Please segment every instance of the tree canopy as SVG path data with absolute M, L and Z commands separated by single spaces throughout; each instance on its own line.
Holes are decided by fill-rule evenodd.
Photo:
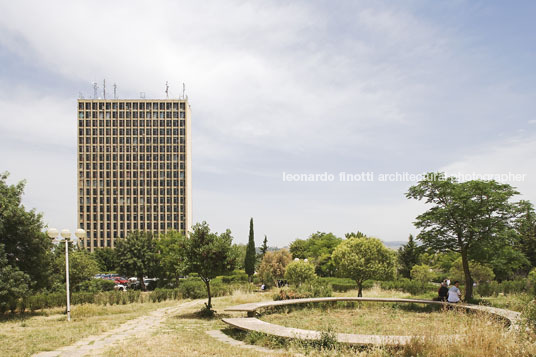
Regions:
M 145 232 L 135 231 L 130 233 L 129 233 L 126 239 L 118 241 L 116 245 L 119 273 L 124 275 L 137 277 L 142 289 L 145 290 L 145 285 L 143 280 L 144 276 L 150 276 L 154 274 L 157 262 L 156 249 L 156 243 L 151 232 Z
M 307 240 L 297 239 L 291 243 L 289 250 L 293 258 L 304 259 L 308 259 L 314 263 L 316 273 L 320 276 L 332 276 L 334 273 L 334 268 L 331 260 L 331 256 L 334 250 L 342 241 L 342 239 L 337 237 L 331 233 L 317 232 L 312 234 Z
M 4 313 L 8 309 L 14 310 L 19 299 L 25 297 L 29 292 L 29 288 L 28 283 L 30 279 L 28 275 L 21 271 L 19 269 L 8 264 L 7 256 L 4 249 L 4 245 L 0 243 L 0 281 L 2 285 L 0 288 L 0 313 Z
M 209 225 L 205 222 L 195 224 L 192 228 L 192 231 L 188 239 L 181 240 L 181 258 L 185 265 L 185 273 L 197 273 L 206 286 L 208 297 L 207 310 L 212 308 L 211 300 L 210 281 L 219 275 L 223 275 L 230 272 L 235 268 L 236 260 L 235 250 L 232 246 L 232 238 L 230 229 L 220 234 L 211 232 Z
M 453 251 L 461 254 L 466 286 L 466 299 L 472 299 L 473 280 L 469 268 L 469 259 L 482 260 L 481 253 L 486 246 L 493 246 L 502 245 L 501 239 L 509 228 L 515 212 L 515 205 L 509 202 L 510 198 L 519 193 L 507 184 L 501 184 L 494 181 L 484 181 L 476 180 L 464 182 L 458 182 L 455 178 L 447 177 L 442 173 L 430 173 L 416 185 L 411 187 L 406 195 L 410 199 L 425 200 L 425 203 L 433 205 L 430 209 L 417 217 L 414 225 L 422 230 L 417 237 L 425 247 L 438 251 Z
M 291 285 L 298 287 L 302 284 L 306 282 L 310 282 L 316 279 L 315 268 L 313 264 L 309 262 L 302 260 L 293 261 L 287 265 L 284 277 Z
M 179 285 L 180 276 L 184 274 L 185 266 L 181 253 L 181 249 L 182 241 L 187 238 L 179 232 L 175 231 L 171 231 L 163 235 L 156 242 L 156 247 L 157 253 L 156 255 L 159 265 L 155 275 L 159 278 L 159 286 L 176 287 Z
M 375 238 L 361 237 L 363 238 L 350 238 L 341 243 L 334 251 L 332 257 L 339 276 L 353 279 L 356 283 L 358 287 L 358 296 L 362 297 L 362 290 L 363 282 L 368 279 L 382 280 L 386 280 L 394 277 L 395 265 L 395 253 L 384 245 L 379 239 Z
M 409 234 L 408 243 L 400 247 L 397 252 L 398 267 L 398 271 L 400 275 L 407 278 L 411 278 L 411 270 L 415 265 L 419 264 L 419 258 L 423 250 L 415 243 L 413 235 Z
M 288 250 L 284 249 L 280 249 L 282 250 L 268 252 L 264 255 L 263 259 L 260 264 L 259 271 L 259 275 L 261 280 L 264 284 L 269 285 L 278 286 L 278 281 L 284 278 L 285 271 L 287 266 L 292 259 L 291 255 Z
M 52 268 L 52 256 L 51 252 L 52 244 L 50 240 L 42 231 L 43 227 L 42 216 L 33 210 L 27 211 L 21 203 L 25 185 L 24 180 L 14 185 L 7 185 L 7 179 L 9 175 L 7 172 L 0 174 L 0 243 L 4 245 L 5 256 L 9 265 L 25 273 L 29 276 L 31 287 L 36 290 L 49 287 Z

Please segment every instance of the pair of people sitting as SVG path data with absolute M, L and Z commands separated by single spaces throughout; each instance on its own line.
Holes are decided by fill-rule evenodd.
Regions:
M 448 286 L 448 282 L 449 281 L 445 280 L 441 283 L 441 285 L 438 291 L 439 299 L 439 301 L 443 301 L 451 303 L 457 303 L 461 301 L 461 292 L 459 288 L 459 282 L 455 281 L 453 285 L 449 288 Z

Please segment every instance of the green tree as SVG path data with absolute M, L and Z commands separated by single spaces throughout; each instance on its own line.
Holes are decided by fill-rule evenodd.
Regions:
M 536 214 L 533 205 L 527 201 L 520 201 L 517 208 L 518 214 L 515 220 L 514 226 L 519 238 L 518 244 L 519 250 L 523 253 L 530 263 L 530 266 L 536 267 Z
M 77 250 L 70 247 L 69 252 L 69 273 L 70 285 L 72 288 L 72 292 L 78 290 L 78 286 L 82 283 L 91 279 L 99 272 L 98 264 L 94 258 L 94 255 L 84 250 Z M 54 267 L 56 273 L 55 278 L 57 284 L 65 284 L 65 243 L 63 242 L 56 247 L 56 255 Z
M 181 250 L 182 242 L 185 238 L 180 232 L 174 231 L 169 231 L 156 242 L 157 260 L 159 263 L 159 267 L 156 272 L 159 279 L 159 286 L 176 287 L 179 285 L 180 276 L 184 274 L 185 265 L 182 259 Z
M 116 253 L 114 249 L 107 247 L 103 247 L 105 248 L 96 249 L 93 253 L 95 261 L 98 263 L 99 269 L 102 272 L 107 272 L 116 271 L 118 265 Z
M 430 266 L 424 264 L 422 265 L 414 265 L 411 270 L 410 274 L 411 278 L 419 282 L 424 285 L 425 284 L 431 281 L 435 275 Z
M 119 273 L 128 276 L 136 276 L 143 291 L 147 289 L 146 288 L 143 280 L 144 276 L 151 276 L 157 272 L 157 266 L 156 243 L 151 232 L 145 232 L 135 231 L 128 234 L 126 239 L 118 241 L 116 245 Z
M 284 276 L 287 281 L 293 286 L 300 287 L 304 283 L 314 281 L 317 277 L 315 270 L 314 264 L 307 261 L 302 260 L 298 260 L 292 262 L 287 265 Z
M 51 252 L 52 244 L 50 240 L 43 232 L 42 216 L 33 210 L 27 211 L 21 202 L 25 184 L 24 180 L 14 185 L 8 185 L 7 180 L 9 173 L 0 173 L 0 241 L 4 246 L 6 258 L 9 265 L 29 275 L 29 285 L 36 290 L 50 287 L 50 279 L 52 272 L 52 266 L 53 258 Z
M 278 286 L 277 282 L 284 278 L 286 268 L 292 259 L 291 255 L 287 249 L 282 249 L 278 251 L 267 252 L 264 256 L 260 264 L 259 269 L 259 275 L 262 282 L 267 285 L 272 286 Z
M 232 271 L 236 265 L 236 260 L 235 249 L 232 248 L 232 237 L 229 229 L 223 234 L 212 233 L 209 226 L 205 221 L 194 225 L 189 238 L 181 241 L 181 255 L 185 265 L 185 273 L 197 273 L 206 286 L 208 298 L 208 302 L 205 307 L 210 310 L 212 307 L 210 285 L 211 280 L 219 275 L 223 275 Z
M 245 270 L 244 266 L 247 248 L 247 245 L 238 243 L 239 244 L 233 244 L 233 249 L 235 252 L 236 259 L 237 263 L 236 265 L 236 269 Z
M 249 281 L 251 282 L 252 277 L 255 272 L 256 256 L 256 251 L 254 237 L 253 218 L 251 218 L 250 221 L 249 234 L 249 238 L 246 250 L 245 260 L 244 261 L 244 265 L 245 271 L 248 276 Z
M 354 232 L 346 233 L 345 236 L 346 239 L 355 238 L 363 238 L 368 237 L 365 234 L 359 231 L 355 232 L 354 234 Z
M 320 276 L 332 276 L 334 273 L 334 267 L 331 260 L 331 255 L 333 251 L 343 240 L 330 233 L 317 232 L 310 235 L 310 236 L 307 240 L 297 239 L 290 244 L 290 251 L 293 257 L 293 258 L 304 259 L 308 259 L 314 263 L 316 273 Z
M 490 281 L 494 279 L 495 275 L 492 268 L 474 261 L 469 261 L 469 267 L 471 274 L 472 279 L 478 283 L 486 282 Z M 462 260 L 460 256 L 453 264 L 449 273 L 451 281 L 459 281 L 465 283 L 467 290 L 467 285 L 464 274 Z
M 407 278 L 411 278 L 411 270 L 415 265 L 419 264 L 419 257 L 423 250 L 415 243 L 413 235 L 409 235 L 408 243 L 400 247 L 397 252 L 398 267 L 398 271 L 400 275 Z
M 267 236 L 265 235 L 262 246 L 261 245 L 260 252 L 260 257 L 259 257 L 262 261 L 262 259 L 268 250 L 267 240 Z
M 4 313 L 8 309 L 15 309 L 18 300 L 28 295 L 29 291 L 28 281 L 30 280 L 28 275 L 21 271 L 16 267 L 9 265 L 6 253 L 5 254 L 4 245 L 0 243 L 0 280 L 1 284 L 0 289 L 0 313 Z
M 422 229 L 417 238 L 422 241 L 425 247 L 438 251 L 453 251 L 461 254 L 464 277 L 466 284 L 466 299 L 472 299 L 473 281 L 469 267 L 469 259 L 479 260 L 483 259 L 480 253 L 489 245 L 501 246 L 500 238 L 508 230 L 515 210 L 515 205 L 509 202 L 510 198 L 519 193 L 507 184 L 501 184 L 494 181 L 483 181 L 477 180 L 458 183 L 455 178 L 450 177 L 446 178 L 443 173 L 430 173 L 416 185 L 411 187 L 406 195 L 409 198 L 420 200 L 425 199 L 426 204 L 433 204 L 432 208 L 417 217 L 415 227 Z
M 383 280 L 394 278 L 395 264 L 395 252 L 385 247 L 383 243 L 377 238 L 365 238 L 350 238 L 338 245 L 334 251 L 332 257 L 339 276 L 353 279 L 356 283 L 358 287 L 358 297 L 362 297 L 362 290 L 363 282 L 368 279 Z

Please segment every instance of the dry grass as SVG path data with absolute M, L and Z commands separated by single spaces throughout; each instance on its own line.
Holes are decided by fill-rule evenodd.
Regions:
M 446 341 L 431 329 L 423 334 L 425 338 L 415 338 L 409 345 L 398 348 L 379 347 L 355 348 L 337 345 L 335 349 L 323 349 L 304 344 L 299 341 L 283 343 L 274 340 L 271 347 L 285 347 L 287 352 L 263 353 L 228 344 L 215 339 L 205 333 L 206 331 L 227 328 L 220 318 L 228 316 L 244 316 L 243 312 L 230 314 L 223 311 L 227 306 L 264 300 L 271 300 L 273 292 L 249 294 L 238 291 L 231 296 L 217 298 L 213 300 L 217 314 L 214 319 L 202 319 L 196 314 L 205 300 L 200 300 L 198 304 L 169 317 L 155 332 L 136 339 L 130 338 L 112 346 L 105 352 L 105 356 L 221 356 L 225 357 L 258 356 L 292 356 L 296 355 L 319 356 L 367 356 L 371 357 L 388 356 L 479 356 L 527 356 L 536 355 L 536 345 L 528 338 L 518 332 L 508 330 L 500 323 L 486 315 L 457 315 L 452 311 L 441 317 L 449 320 L 452 327 L 464 332 L 458 341 Z M 175 301 L 155 304 L 137 304 L 106 307 L 90 305 L 78 306 L 73 309 L 74 320 L 68 325 L 60 309 L 47 311 L 49 316 L 34 316 L 23 321 L 17 320 L 0 322 L 0 356 L 29 355 L 37 351 L 53 349 L 63 345 L 71 344 L 84 337 L 102 333 L 130 319 L 146 314 L 151 310 L 179 303 Z M 406 311 L 395 311 L 391 317 L 391 310 L 383 311 L 380 305 L 362 304 L 368 308 L 378 309 L 376 319 L 367 322 L 363 327 L 372 328 L 380 320 L 391 318 L 391 325 L 404 323 L 417 331 L 423 332 L 420 326 L 424 321 L 414 316 L 419 312 L 407 311 L 409 317 L 403 315 Z M 364 292 L 364 296 L 385 297 L 411 297 L 407 294 L 390 292 L 375 288 Z M 323 328 L 312 320 L 317 319 L 325 312 L 319 309 L 292 312 L 291 314 L 303 312 L 317 328 Z M 346 314 L 351 310 L 341 310 L 340 320 L 333 319 L 333 327 L 348 319 Z M 346 293 L 350 296 L 357 296 L 354 291 Z M 285 324 L 282 318 L 276 323 Z M 427 323 L 437 318 L 429 317 Z
M 34 316 L 28 315 L 22 318 L 17 318 L 0 322 L 0 356 L 27 356 L 40 351 L 53 350 L 62 346 L 70 345 L 78 340 L 88 336 L 100 334 L 114 328 L 127 321 L 157 309 L 170 306 L 177 305 L 178 301 L 168 301 L 159 303 L 134 304 L 107 306 L 88 304 L 72 306 L 71 317 L 71 322 L 67 322 L 62 308 L 47 309 Z
M 461 327 L 465 325 L 473 317 L 465 313 L 432 309 L 428 306 L 422 306 L 402 304 L 371 303 L 349 304 L 339 304 L 332 307 L 330 305 L 323 307 L 287 311 L 261 316 L 264 321 L 294 328 L 309 329 L 314 325 L 316 330 L 330 330 L 341 333 L 368 334 L 395 335 L 408 335 L 412 336 L 430 333 L 438 334 L 465 333 Z M 354 304 L 355 308 L 342 308 L 340 307 Z
M 106 352 L 105 356 L 211 356 L 235 357 L 260 356 L 260 352 L 230 345 L 219 341 L 208 335 L 205 331 L 221 329 L 227 327 L 220 319 L 229 315 L 223 311 L 226 307 L 238 304 L 272 299 L 270 294 L 250 294 L 236 291 L 232 296 L 220 297 L 212 300 L 217 313 L 216 317 L 212 319 L 204 319 L 196 317 L 196 313 L 200 308 L 202 303 L 184 310 L 180 313 L 167 319 L 162 327 L 150 336 L 139 340 L 134 343 L 127 341 L 112 347 Z M 292 356 L 292 352 L 284 353 L 278 353 L 274 351 L 273 356 Z

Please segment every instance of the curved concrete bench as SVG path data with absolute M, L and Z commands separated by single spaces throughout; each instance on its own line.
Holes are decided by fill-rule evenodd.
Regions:
M 346 301 L 354 302 L 359 301 L 377 302 L 400 303 L 416 303 L 446 306 L 452 306 L 456 308 L 462 308 L 471 311 L 478 311 L 487 313 L 496 316 L 509 322 L 511 328 L 516 328 L 519 319 L 520 313 L 508 310 L 478 305 L 462 304 L 455 304 L 429 300 L 413 299 L 383 298 L 333 297 L 327 298 L 311 298 L 261 302 L 238 305 L 227 308 L 225 311 L 238 311 L 247 312 L 248 318 L 228 318 L 222 319 L 222 321 L 236 328 L 248 331 L 255 331 L 286 338 L 296 338 L 306 340 L 317 340 L 321 338 L 321 332 L 317 331 L 292 328 L 269 323 L 260 320 L 254 317 L 256 312 L 259 310 L 272 307 L 301 304 Z M 413 336 L 373 335 L 350 334 L 336 333 L 337 342 L 356 345 L 402 345 L 409 342 Z M 444 340 L 451 340 L 460 337 L 457 335 L 445 335 L 439 337 Z

